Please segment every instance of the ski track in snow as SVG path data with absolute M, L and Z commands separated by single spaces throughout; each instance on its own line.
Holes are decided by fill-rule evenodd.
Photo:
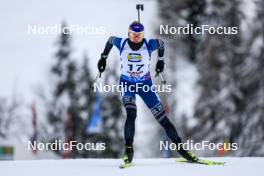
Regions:
M 220 161 L 224 161 L 227 163 L 223 166 L 211 166 L 195 164 L 181 163 L 176 163 L 174 159 L 135 159 L 134 166 L 126 169 L 119 169 L 118 166 L 123 162 L 119 159 L 79 159 L 57 160 L 20 161 L 0 161 L 1 175 L 16 176 L 50 176 L 54 175 L 73 176 L 80 176 L 84 175 L 87 176 L 91 175 L 106 176 L 141 176 L 149 174 L 152 176 L 171 175 L 188 176 L 196 175 L 197 176 L 232 176 L 237 175 L 241 176 L 256 175 L 261 172 L 264 162 L 264 158 L 246 158 L 210 158 L 210 160 Z

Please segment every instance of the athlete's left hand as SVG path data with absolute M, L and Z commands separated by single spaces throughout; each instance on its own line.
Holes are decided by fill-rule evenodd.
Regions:
M 159 73 L 163 72 L 165 63 L 164 62 L 163 60 L 158 60 L 157 64 L 156 65 L 156 72 Z

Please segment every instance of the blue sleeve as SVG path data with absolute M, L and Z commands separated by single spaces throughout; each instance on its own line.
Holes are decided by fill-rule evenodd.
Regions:
M 148 48 L 150 52 L 151 53 L 157 49 L 158 49 L 159 43 L 158 45 L 158 40 L 156 39 L 150 39 L 148 42 Z
M 106 56 L 108 56 L 108 55 L 111 50 L 113 46 L 113 45 L 117 47 L 119 50 L 120 51 L 121 46 L 121 42 L 122 38 L 118 38 L 118 37 L 111 36 L 108 40 L 105 46 L 104 50 L 102 54 Z
M 120 52 L 121 46 L 121 44 L 122 38 L 117 37 L 113 36 L 111 36 L 108 41 L 108 42 L 117 47 Z

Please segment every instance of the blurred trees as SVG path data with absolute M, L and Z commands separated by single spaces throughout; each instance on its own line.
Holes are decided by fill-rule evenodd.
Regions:
M 199 83 L 202 87 L 202 91 L 199 99 L 196 105 L 195 117 L 198 117 L 196 127 L 189 131 L 190 135 L 197 140 L 206 139 L 210 140 L 212 142 L 222 142 L 226 139 L 230 142 L 235 142 L 231 139 L 238 137 L 236 135 L 242 130 L 239 118 L 240 118 L 244 110 L 243 111 L 244 102 L 241 91 L 239 87 L 242 70 L 241 69 L 241 65 L 245 59 L 246 55 L 242 40 L 242 34 L 239 32 L 238 34 L 230 35 L 206 35 L 203 41 L 201 54 L 197 65 L 201 76 Z M 206 14 L 205 23 L 214 26 L 224 26 L 228 27 L 237 26 L 239 30 L 241 27 L 242 15 L 239 6 L 239 2 L 236 0 L 230 1 L 213 1 L 206 5 L 212 9 Z
M 103 121 L 103 135 L 107 137 L 105 142 L 107 147 L 108 152 L 107 157 L 112 157 L 116 158 L 120 157 L 123 153 L 123 150 L 122 150 L 124 146 L 123 137 L 124 130 L 123 129 L 124 124 L 125 116 L 123 109 L 123 104 L 121 100 L 120 93 L 118 92 L 102 92 L 102 109 L 103 115 L 102 113 Z M 103 73 L 104 81 L 103 85 L 112 85 L 119 84 L 119 76 L 117 73 L 117 69 L 119 68 L 118 59 L 116 59 L 112 67 L 109 65 L 107 70 Z M 114 59 L 116 58 L 111 58 Z
M 244 61 L 241 70 L 241 79 L 240 89 L 242 93 L 244 100 L 244 112 L 238 121 L 241 121 L 241 133 L 237 134 L 237 138 L 234 138 L 239 142 L 239 146 L 242 151 L 239 151 L 238 155 L 259 156 L 264 156 L 264 150 L 263 146 L 264 138 L 264 98 L 264 57 L 264 29 L 263 31 L 264 23 L 264 1 L 260 0 L 256 2 L 257 11 L 255 19 L 254 18 L 255 25 L 251 27 L 248 39 L 246 43 L 247 47 L 246 49 L 248 57 Z
M 19 116 L 21 111 L 22 102 L 15 97 L 10 101 L 2 97 L 0 97 L 0 141 L 6 141 L 4 140 L 11 141 L 12 141 L 12 138 L 20 138 L 18 137 L 22 135 L 26 136 L 28 133 L 28 131 L 27 130 L 22 128 L 23 124 L 25 126 L 27 125 L 23 118 Z
M 161 24 L 165 25 L 174 26 L 186 26 L 187 24 L 191 24 L 195 27 L 201 25 L 203 21 L 203 17 L 205 13 L 205 4 L 206 6 L 205 0 L 176 0 L 178 1 L 171 0 L 166 1 L 159 1 L 159 7 L 160 9 L 159 14 L 162 20 Z M 174 52 L 179 54 L 192 62 L 196 62 L 197 52 L 199 51 L 200 45 L 201 36 L 196 34 L 180 35 L 169 35 L 161 36 L 167 39 L 171 46 L 174 46 Z
M 185 1 L 174 1 L 160 2 L 160 9 L 162 24 L 185 25 L 181 22 L 184 18 L 188 23 L 205 24 L 212 26 L 224 26 L 228 27 L 237 26 L 239 31 L 238 34 L 228 35 L 214 35 L 206 34 L 199 37 L 195 36 L 197 40 L 193 43 L 193 37 L 189 38 L 184 35 L 176 36 L 164 36 L 168 42 L 170 50 L 168 51 L 179 54 L 173 58 L 181 57 L 194 59 L 198 62 L 194 65 L 199 69 L 200 78 L 197 86 L 201 87 L 201 94 L 196 104 L 194 117 L 183 122 L 182 123 L 185 136 L 196 141 L 200 141 L 206 139 L 212 142 L 222 142 L 227 141 L 231 143 L 235 142 L 238 143 L 238 150 L 233 152 L 232 155 L 245 156 L 264 156 L 264 150 L 262 145 L 264 138 L 263 129 L 264 131 L 263 110 L 264 103 L 263 62 L 263 50 L 264 46 L 263 33 L 263 20 L 264 2 L 259 0 L 256 5 L 257 10 L 254 21 L 254 26 L 247 26 L 246 30 L 242 28 L 242 24 L 246 24 L 245 14 L 241 8 L 244 2 L 240 0 L 233 0 L 227 1 L 223 0 L 200 1 L 199 12 L 194 4 L 199 2 Z M 197 19 L 193 18 L 191 14 L 202 18 Z M 182 45 L 184 37 L 187 41 Z M 190 8 L 192 13 L 187 13 Z M 192 120 L 192 126 L 188 125 Z M 190 52 L 188 56 L 185 51 Z M 189 51 L 190 47 L 194 51 Z M 210 155 L 216 154 L 211 152 Z M 195 3 L 191 5 L 187 3 Z
M 198 102 L 197 102 L 195 115 L 198 123 L 194 129 L 190 131 L 191 135 L 197 139 L 208 139 L 214 142 L 222 142 L 226 140 L 231 143 L 235 142 L 238 143 L 238 151 L 234 151 L 233 155 L 246 156 L 255 156 L 264 155 L 264 152 L 261 144 L 264 140 L 264 135 L 259 131 L 263 131 L 264 126 L 263 119 L 263 84 L 261 83 L 263 79 L 263 71 L 260 71 L 263 65 L 263 53 L 259 52 L 264 45 L 256 47 L 256 43 L 263 35 L 263 30 L 259 28 L 251 28 L 243 32 L 241 25 L 244 20 L 240 7 L 242 2 L 238 0 L 230 1 L 212 1 L 212 4 L 207 4 L 213 9 L 207 17 L 209 24 L 227 26 L 237 26 L 240 32 L 235 35 L 208 35 L 205 39 L 203 45 L 203 50 L 198 65 L 201 75 L 200 84 L 202 87 L 202 93 Z M 264 20 L 258 15 L 256 20 L 260 23 Z M 263 7 L 259 6 L 258 14 L 263 12 Z M 258 31 L 262 31 L 258 35 L 254 34 Z M 253 36 L 248 38 L 246 35 Z M 257 26 L 264 26 L 260 24 Z
M 173 34 L 167 34 L 159 36 L 165 41 L 165 60 L 166 66 L 164 74 L 168 73 L 165 77 L 170 85 L 172 86 L 172 92 L 168 93 L 170 95 L 161 95 L 163 104 L 166 106 L 168 116 L 171 120 L 175 122 L 176 127 L 180 134 L 185 133 L 187 127 L 186 119 L 189 113 L 190 112 L 184 112 L 184 114 L 178 114 L 177 108 L 174 106 L 180 106 L 185 103 L 177 99 L 177 94 L 185 94 L 190 92 L 182 92 L 178 93 L 179 83 L 184 88 L 189 86 L 193 81 L 186 80 L 194 74 L 190 74 L 184 66 L 191 64 L 195 64 L 198 59 L 198 54 L 201 50 L 202 35 L 192 34 L 185 35 Z M 205 13 L 206 1 L 204 0 L 194 1 L 196 0 L 180 0 L 176 1 L 172 0 L 166 1 L 159 1 L 159 15 L 161 19 L 160 24 L 164 26 L 168 25 L 170 27 L 186 26 L 189 24 L 194 26 L 201 26 L 203 23 Z M 176 152 L 169 152 L 164 155 L 175 156 Z M 178 73 L 184 76 L 184 78 L 179 78 Z M 188 95 L 185 99 L 191 96 L 193 95 Z M 189 109 L 186 111 L 194 111 Z M 182 135 L 182 136 L 184 141 L 184 135 Z M 190 75 L 183 75 L 188 74 Z
M 53 94 L 52 99 L 48 104 L 48 112 L 47 114 L 49 123 L 52 128 L 52 132 L 48 134 L 48 143 L 57 140 L 61 140 L 67 143 L 71 141 L 76 141 L 84 144 L 87 143 L 93 143 L 102 142 L 106 143 L 106 149 L 103 151 L 82 150 L 80 151 L 76 149 L 70 152 L 61 151 L 57 151 L 58 154 L 64 157 L 71 157 L 75 158 L 80 157 L 119 157 L 121 144 L 119 123 L 115 122 L 122 116 L 120 102 L 116 94 L 110 95 L 111 94 L 104 95 L 101 102 L 103 107 L 102 112 L 103 123 L 101 132 L 89 134 L 86 129 L 88 123 L 89 125 L 93 112 L 93 106 L 95 102 L 95 92 L 90 87 L 92 80 L 90 70 L 88 66 L 88 58 L 85 54 L 83 58 L 83 63 L 79 66 L 75 58 L 72 57 L 71 38 L 69 34 L 62 33 L 57 42 L 58 50 L 55 56 L 55 62 L 51 69 L 53 84 Z M 117 79 L 116 74 L 113 78 Z M 62 27 L 66 26 L 65 22 Z

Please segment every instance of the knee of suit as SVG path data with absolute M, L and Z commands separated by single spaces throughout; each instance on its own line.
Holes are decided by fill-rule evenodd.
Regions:
M 151 111 L 156 120 L 160 122 L 165 118 L 166 118 L 166 115 L 165 110 L 162 104 L 160 103 L 158 103 L 158 104 L 151 108 Z
M 135 98 L 130 96 L 126 96 L 122 97 L 123 104 L 126 110 L 127 109 L 136 109 L 137 107 L 136 108 Z

